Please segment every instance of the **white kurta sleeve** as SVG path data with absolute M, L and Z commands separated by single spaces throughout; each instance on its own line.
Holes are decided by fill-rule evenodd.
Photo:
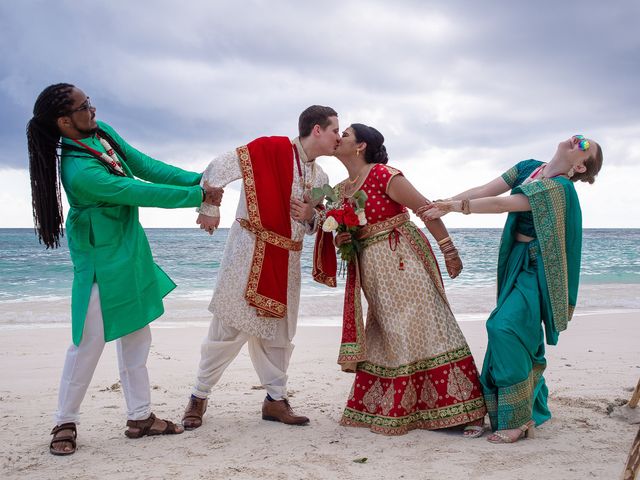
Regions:
M 233 151 L 227 152 L 213 159 L 204 171 L 201 182 L 201 186 L 203 186 L 205 181 L 212 186 L 219 187 L 223 187 L 235 180 L 242 178 L 239 159 L 235 150 Z
M 205 182 L 214 187 L 224 187 L 229 183 L 242 177 L 239 160 L 236 151 L 231 151 L 214 158 L 208 165 L 203 174 L 200 185 L 204 187 Z M 213 207 L 203 202 L 200 207 L 195 210 L 207 216 L 219 216 L 219 212 L 217 211 L 217 207 Z

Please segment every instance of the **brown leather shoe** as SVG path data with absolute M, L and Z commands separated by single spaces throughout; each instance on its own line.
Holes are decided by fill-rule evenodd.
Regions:
M 303 425 L 309 422 L 309 418 L 295 414 L 292 409 L 287 399 L 279 400 L 278 401 L 265 398 L 262 408 L 262 419 L 272 421 L 277 421 L 291 425 Z
M 186 430 L 192 430 L 202 426 L 202 418 L 207 408 L 208 399 L 203 399 L 193 396 L 191 396 L 182 419 L 182 424 Z

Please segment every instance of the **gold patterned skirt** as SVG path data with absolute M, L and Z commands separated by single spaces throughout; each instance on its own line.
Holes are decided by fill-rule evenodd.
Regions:
M 392 251 L 388 241 L 372 242 L 359 255 L 360 276 L 368 307 L 365 331 L 366 343 L 366 361 L 358 362 L 354 382 L 341 421 L 341 425 L 368 427 L 374 432 L 390 435 L 400 435 L 414 429 L 438 429 L 461 425 L 483 417 L 486 411 L 476 366 L 467 343 L 443 295 L 442 283 L 438 289 L 433 278 L 433 268 L 427 268 L 427 263 L 436 264 L 426 237 L 411 224 L 411 228 L 398 228 L 399 240 Z

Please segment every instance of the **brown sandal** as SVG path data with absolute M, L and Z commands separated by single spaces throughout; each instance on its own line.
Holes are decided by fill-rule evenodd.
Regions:
M 54 436 L 50 443 L 50 454 L 63 456 L 75 453 L 76 449 L 76 443 L 77 433 L 76 424 L 71 422 L 59 425 L 54 427 L 50 434 Z M 67 442 L 71 443 L 72 449 L 68 451 L 55 449 L 53 445 L 60 442 Z M 71 434 L 56 435 L 62 430 L 72 430 Z
M 165 422 L 166 424 L 165 428 L 161 430 L 151 428 L 157 418 L 152 412 L 151 415 L 145 420 L 128 420 L 126 424 L 129 429 L 124 432 L 127 437 L 133 439 L 148 436 L 174 434 L 181 434 L 185 430 L 183 430 L 171 421 L 159 419 L 161 421 Z M 137 432 L 132 432 L 131 428 L 139 429 Z

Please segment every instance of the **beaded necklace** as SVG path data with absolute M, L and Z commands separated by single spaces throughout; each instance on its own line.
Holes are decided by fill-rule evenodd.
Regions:
M 107 153 L 98 151 L 75 139 L 70 139 L 75 143 L 89 151 L 92 155 L 108 165 L 118 176 L 126 176 L 121 163 L 111 145 L 103 138 L 96 134 L 96 136 Z

